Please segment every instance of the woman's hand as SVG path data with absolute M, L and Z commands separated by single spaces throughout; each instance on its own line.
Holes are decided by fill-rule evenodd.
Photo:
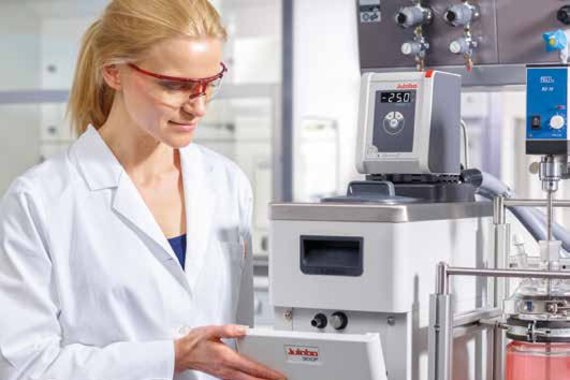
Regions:
M 221 339 L 235 339 L 246 335 L 246 328 L 238 325 L 223 325 L 219 326 L 209 326 L 192 329 L 189 334 L 175 341 L 175 368 L 177 372 L 190 369 L 204 372 L 221 379 L 228 380 L 280 380 L 287 379 L 284 375 L 252 361 L 240 355 L 221 341 Z

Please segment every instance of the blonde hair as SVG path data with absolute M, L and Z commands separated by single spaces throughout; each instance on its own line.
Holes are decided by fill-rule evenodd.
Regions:
M 227 33 L 215 8 L 206 0 L 112 0 L 99 20 L 95 21 L 84 34 L 78 59 L 68 106 L 68 115 L 73 129 L 78 137 L 84 132 L 89 124 L 97 128 L 101 127 L 108 118 L 114 98 L 114 90 L 104 82 L 101 70 L 106 65 L 132 62 L 141 57 L 154 45 L 165 40 L 182 36 L 193 38 L 205 37 L 226 40 Z

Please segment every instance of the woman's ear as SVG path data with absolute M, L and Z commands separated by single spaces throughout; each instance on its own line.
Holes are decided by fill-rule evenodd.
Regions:
M 108 86 L 117 91 L 121 90 L 121 76 L 119 68 L 115 64 L 111 65 L 107 65 L 103 67 L 102 72 L 103 78 Z

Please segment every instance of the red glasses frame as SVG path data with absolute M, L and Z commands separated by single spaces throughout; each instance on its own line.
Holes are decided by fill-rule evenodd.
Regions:
M 222 69 L 219 73 L 213 76 L 204 78 L 196 79 L 163 75 L 145 70 L 133 63 L 128 63 L 127 65 L 136 71 L 142 74 L 159 79 L 164 80 L 183 83 L 184 84 L 194 84 L 199 85 L 200 92 L 190 95 L 190 99 L 205 95 L 206 93 L 207 86 L 211 83 L 219 79 L 223 78 L 224 75 L 228 70 L 227 66 L 222 62 L 220 62 Z

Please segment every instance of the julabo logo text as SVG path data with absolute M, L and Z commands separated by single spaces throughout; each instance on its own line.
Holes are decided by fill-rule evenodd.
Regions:
M 418 84 L 416 83 L 400 83 L 397 85 L 397 89 L 416 89 L 418 88 Z
M 296 362 L 301 362 L 314 363 L 320 361 L 320 356 L 319 349 L 315 347 L 288 346 L 285 346 L 286 351 L 289 361 Z

